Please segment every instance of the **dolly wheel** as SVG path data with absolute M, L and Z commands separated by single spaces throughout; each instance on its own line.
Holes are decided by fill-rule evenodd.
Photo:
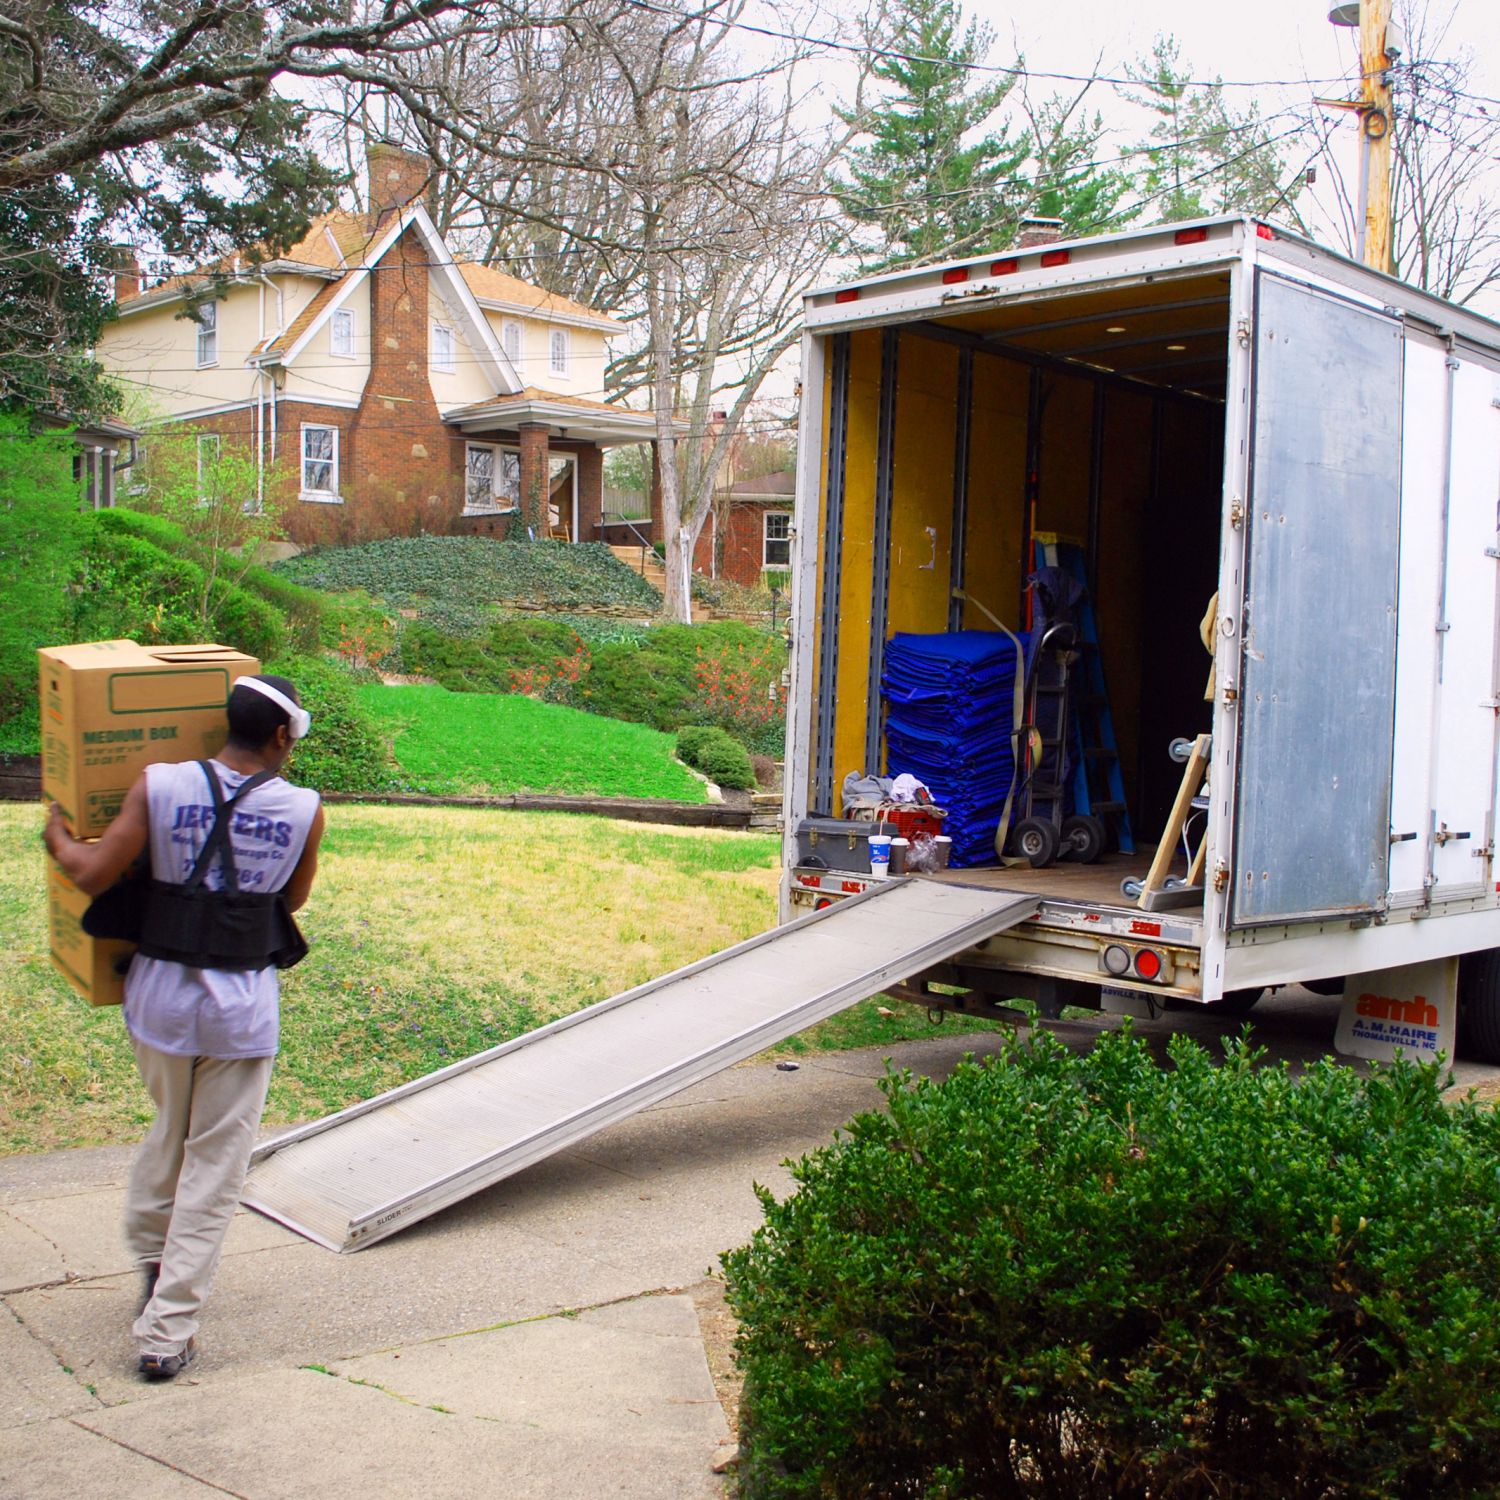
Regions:
M 1088 864 L 1096 861 L 1104 851 L 1108 832 L 1102 820 L 1092 815 L 1075 815 L 1064 818 L 1061 831 L 1062 858 Z
M 1491 949 L 1465 954 L 1460 958 L 1458 981 L 1458 1024 L 1457 1051 L 1465 1060 L 1491 1064 L 1500 1063 L 1500 950 Z
M 1013 840 L 1015 849 L 1034 869 L 1051 865 L 1057 856 L 1060 844 L 1060 835 L 1056 826 L 1050 821 L 1038 818 L 1028 818 L 1016 825 Z

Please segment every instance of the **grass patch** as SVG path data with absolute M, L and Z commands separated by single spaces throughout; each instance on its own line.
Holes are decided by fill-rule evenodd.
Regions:
M 266 1120 L 281 1123 L 312 1118 L 390 1088 L 754 935 L 774 924 L 779 850 L 774 834 L 653 827 L 578 816 L 481 810 L 331 806 L 319 881 L 301 921 L 313 947 L 308 960 L 284 976 L 282 1050 L 272 1080 Z M 27 804 L 0 804 L 0 1155 L 139 1139 L 152 1114 L 117 1009 L 88 1007 L 56 975 L 47 956 L 39 809 Z M 920 1008 L 898 1004 L 889 1018 L 867 1001 L 786 1042 L 776 1055 L 887 1044 L 934 1031 Z
M 698 803 L 708 800 L 704 785 L 673 758 L 673 738 L 638 724 L 614 720 L 520 696 L 451 692 L 439 686 L 367 686 L 356 690 L 362 707 L 390 735 L 400 783 L 410 790 L 442 795 L 538 793 L 656 798 Z

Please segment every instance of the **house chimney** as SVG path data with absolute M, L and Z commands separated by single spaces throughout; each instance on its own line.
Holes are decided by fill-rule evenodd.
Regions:
M 1064 224 L 1062 219 L 1037 217 L 1024 219 L 1021 223 L 1016 245 L 1017 249 L 1025 249 L 1052 243 L 1062 238 Z
M 369 145 L 366 152 L 369 183 L 369 204 L 371 212 L 378 216 L 401 210 L 413 201 L 422 197 L 435 173 L 435 168 L 428 157 L 408 150 L 392 142 L 377 140 Z
M 134 247 L 128 244 L 114 246 L 114 296 L 117 303 L 140 294 L 142 287 L 141 273 Z

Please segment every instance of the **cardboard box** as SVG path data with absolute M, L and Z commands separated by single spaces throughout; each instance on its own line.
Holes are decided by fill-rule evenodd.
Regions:
M 79 890 L 49 858 L 47 889 L 49 941 L 53 964 L 82 997 L 95 1006 L 122 1004 L 124 977 L 136 948 L 134 944 L 122 941 L 93 939 L 81 929 L 81 920 L 92 899 Z
M 125 794 L 146 764 L 200 759 L 215 754 L 226 738 L 225 708 L 234 679 L 260 670 L 257 659 L 216 644 L 144 647 L 128 639 L 42 649 L 39 653 L 43 796 L 58 803 L 72 832 L 83 839 L 101 834 L 119 810 Z

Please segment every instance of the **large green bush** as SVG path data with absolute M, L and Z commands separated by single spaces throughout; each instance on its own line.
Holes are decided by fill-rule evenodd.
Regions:
M 288 678 L 296 687 L 302 703 L 312 717 L 312 731 L 297 745 L 288 775 L 294 782 L 322 791 L 360 792 L 382 790 L 393 777 L 385 735 L 360 703 L 353 679 L 336 665 L 322 658 L 293 656 L 275 662 L 266 669 Z
M 199 565 L 184 555 L 166 550 L 133 530 L 120 527 L 112 512 L 105 511 L 86 518 L 88 538 L 74 577 L 68 632 L 72 640 L 128 638 L 147 643 L 184 643 L 210 638 L 263 659 L 285 652 L 288 634 L 284 618 L 275 607 L 234 583 L 210 582 Z
M 750 755 L 743 745 L 715 726 L 700 725 L 681 728 L 676 737 L 676 752 L 679 759 L 701 772 L 720 787 L 741 790 L 753 789 L 756 782 Z
M 994 1061 L 964 1063 L 946 1083 L 888 1078 L 889 1113 L 859 1116 L 844 1137 L 794 1168 L 798 1191 L 781 1205 L 762 1191 L 765 1223 L 749 1245 L 725 1257 L 746 1379 L 741 1436 L 743 1493 L 751 1497 L 1301 1497 L 1468 1496 L 1496 1494 L 1500 1444 L 1500 1120 L 1490 1110 L 1441 1102 L 1438 1069 L 1403 1062 L 1368 1079 L 1326 1062 L 1295 1080 L 1285 1068 L 1258 1068 L 1243 1042 L 1217 1068 L 1201 1048 L 1178 1037 L 1165 1070 L 1128 1034 L 1077 1057 L 1048 1036 L 1009 1045 Z
M 83 540 L 79 488 L 71 476 L 75 445 L 71 434 L 54 432 L 33 433 L 21 415 L 0 413 L 0 754 L 36 754 L 39 744 L 37 648 L 58 643 L 65 633 L 67 583 Z
M 237 597 L 241 590 L 279 614 L 281 635 L 274 649 L 303 652 L 318 650 L 324 605 L 322 595 L 280 577 L 267 568 L 228 554 L 214 563 L 222 575 L 210 585 L 210 611 L 217 621 L 221 609 L 229 621 L 237 621 L 245 608 Z M 182 557 L 204 569 L 211 559 L 209 552 L 180 526 L 163 516 L 122 506 L 99 513 L 93 524 L 105 535 L 132 537 L 148 543 L 173 556 Z M 259 623 L 252 628 L 263 633 L 266 625 Z

